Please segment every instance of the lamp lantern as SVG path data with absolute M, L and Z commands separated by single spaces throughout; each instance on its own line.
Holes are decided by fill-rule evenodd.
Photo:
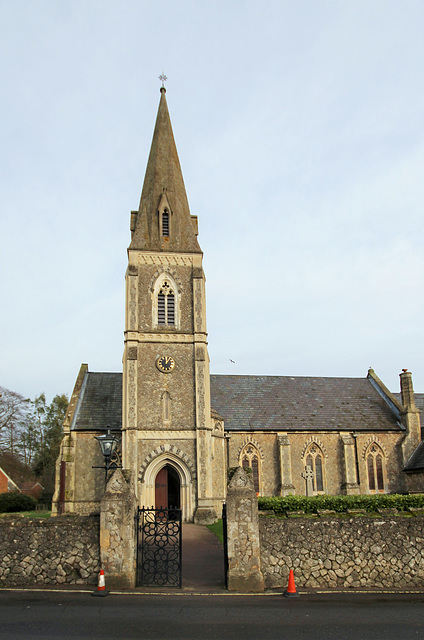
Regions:
M 107 428 L 107 433 L 100 436 L 95 437 L 99 443 L 101 450 L 102 454 L 105 458 L 105 462 L 111 459 L 116 449 L 117 445 L 117 440 L 115 436 L 111 434 L 109 425 Z
M 107 433 L 99 436 L 95 436 L 95 438 L 99 443 L 102 454 L 104 458 L 104 463 L 105 463 L 103 467 L 93 466 L 93 468 L 101 468 L 105 469 L 105 487 L 107 483 L 107 479 L 109 468 L 122 468 L 113 462 L 111 465 L 111 460 L 116 450 L 118 443 L 117 438 L 112 434 L 109 426 L 107 426 Z

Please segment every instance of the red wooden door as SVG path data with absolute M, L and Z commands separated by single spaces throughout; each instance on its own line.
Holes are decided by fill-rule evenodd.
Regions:
M 59 500 L 59 515 L 63 514 L 64 510 L 65 496 L 65 492 L 66 470 L 66 462 L 62 460 L 60 467 L 60 477 Z
M 168 508 L 168 469 L 164 466 L 158 473 L 156 477 L 155 484 L 155 507 L 157 508 L 161 507 Z

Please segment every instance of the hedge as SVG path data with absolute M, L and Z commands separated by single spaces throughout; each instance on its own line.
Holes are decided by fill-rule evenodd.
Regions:
M 386 508 L 396 509 L 400 511 L 406 511 L 410 508 L 422 508 L 424 511 L 424 494 L 405 495 L 391 494 L 377 494 L 375 495 L 351 495 L 347 496 L 341 495 L 337 496 L 319 495 L 310 497 L 295 495 L 290 495 L 282 497 L 259 497 L 258 502 L 259 510 L 272 510 L 278 515 L 284 515 L 289 511 L 303 511 L 306 513 L 316 513 L 320 510 L 331 510 L 341 513 L 347 512 L 348 510 L 359 509 L 369 512 L 377 512 L 379 509 Z
M 32 497 L 20 493 L 14 492 L 9 492 L 0 494 L 0 513 L 12 512 L 25 511 L 30 511 L 35 510 L 36 502 Z

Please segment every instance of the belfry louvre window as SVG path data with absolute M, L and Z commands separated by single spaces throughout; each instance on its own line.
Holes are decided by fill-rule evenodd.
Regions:
M 167 310 L 168 320 L 167 324 L 170 325 L 174 325 L 175 323 L 175 300 L 173 292 L 172 291 L 168 294 L 167 299 Z
M 165 209 L 162 214 L 162 236 L 165 237 L 169 237 L 169 213 L 167 209 Z
M 166 323 L 166 313 L 165 296 L 163 293 L 159 293 L 158 298 L 158 324 L 161 325 L 165 325 Z
M 175 296 L 168 282 L 164 281 L 158 295 L 158 325 L 163 326 L 175 326 Z

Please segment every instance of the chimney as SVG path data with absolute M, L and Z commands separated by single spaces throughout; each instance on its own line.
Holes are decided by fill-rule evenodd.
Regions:
M 406 465 L 411 456 L 415 451 L 421 440 L 421 435 L 420 414 L 415 405 L 414 394 L 411 374 L 407 369 L 403 369 L 400 375 L 401 395 L 401 399 L 403 407 L 402 416 L 402 422 L 406 428 L 402 443 L 403 459 L 403 464 Z
M 412 410 L 416 409 L 415 404 L 414 393 L 412 379 L 412 374 L 407 369 L 403 369 L 400 375 L 401 396 L 401 400 L 404 407 L 408 410 Z

